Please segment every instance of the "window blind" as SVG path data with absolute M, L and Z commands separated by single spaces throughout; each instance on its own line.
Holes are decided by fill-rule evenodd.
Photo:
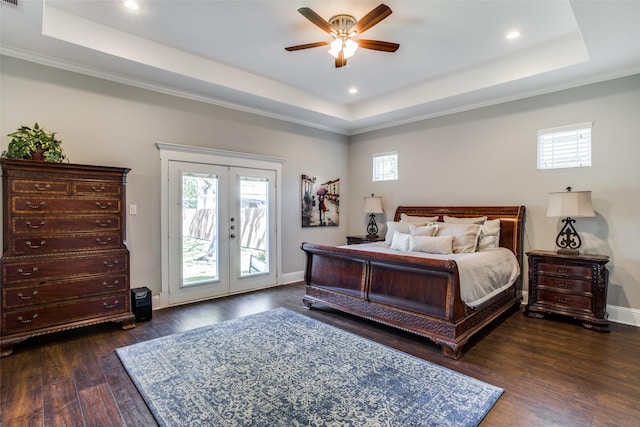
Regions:
M 562 168 L 591 167 L 591 136 L 592 122 L 578 124 L 549 129 L 538 130 L 538 158 L 537 169 L 541 170 Z

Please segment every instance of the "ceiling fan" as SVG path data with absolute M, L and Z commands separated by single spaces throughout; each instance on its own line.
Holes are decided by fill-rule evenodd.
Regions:
M 332 36 L 334 40 L 332 42 L 328 41 L 318 42 L 286 47 L 285 50 L 290 52 L 305 49 L 330 45 L 329 53 L 335 57 L 335 68 L 346 66 L 348 57 L 353 56 L 358 47 L 368 49 L 386 52 L 395 52 L 399 47 L 398 43 L 374 40 L 361 40 L 354 41 L 352 37 L 360 35 L 384 19 L 392 13 L 391 9 L 385 4 L 380 4 L 358 21 L 353 16 L 343 14 L 332 17 L 328 22 L 307 6 L 297 10 L 301 14 L 318 27 Z

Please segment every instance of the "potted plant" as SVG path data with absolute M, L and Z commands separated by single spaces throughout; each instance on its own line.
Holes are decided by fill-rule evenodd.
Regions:
M 28 159 L 52 162 L 62 162 L 66 158 L 61 145 L 63 141 L 56 139 L 56 132 L 52 132 L 40 127 L 36 122 L 34 127 L 22 126 L 17 130 L 7 135 L 12 138 L 8 146 L 7 150 L 2 153 L 2 157 L 13 159 Z

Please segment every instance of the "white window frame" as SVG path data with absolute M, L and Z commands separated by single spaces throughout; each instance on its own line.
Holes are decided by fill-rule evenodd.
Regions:
M 538 129 L 537 170 L 544 170 L 565 168 L 590 167 L 592 163 L 592 148 L 591 133 L 593 122 L 587 122 L 578 124 L 540 130 Z
M 397 152 L 394 151 L 388 152 L 373 154 L 372 159 L 372 178 L 373 182 L 386 181 L 398 180 L 399 171 L 398 160 L 398 156 Z

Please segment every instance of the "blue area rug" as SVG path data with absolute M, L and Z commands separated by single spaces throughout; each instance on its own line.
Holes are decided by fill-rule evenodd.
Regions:
M 158 422 L 162 426 L 412 426 L 477 426 L 501 395 L 502 389 L 357 336 L 283 308 L 273 310 L 117 349 L 117 354 Z

